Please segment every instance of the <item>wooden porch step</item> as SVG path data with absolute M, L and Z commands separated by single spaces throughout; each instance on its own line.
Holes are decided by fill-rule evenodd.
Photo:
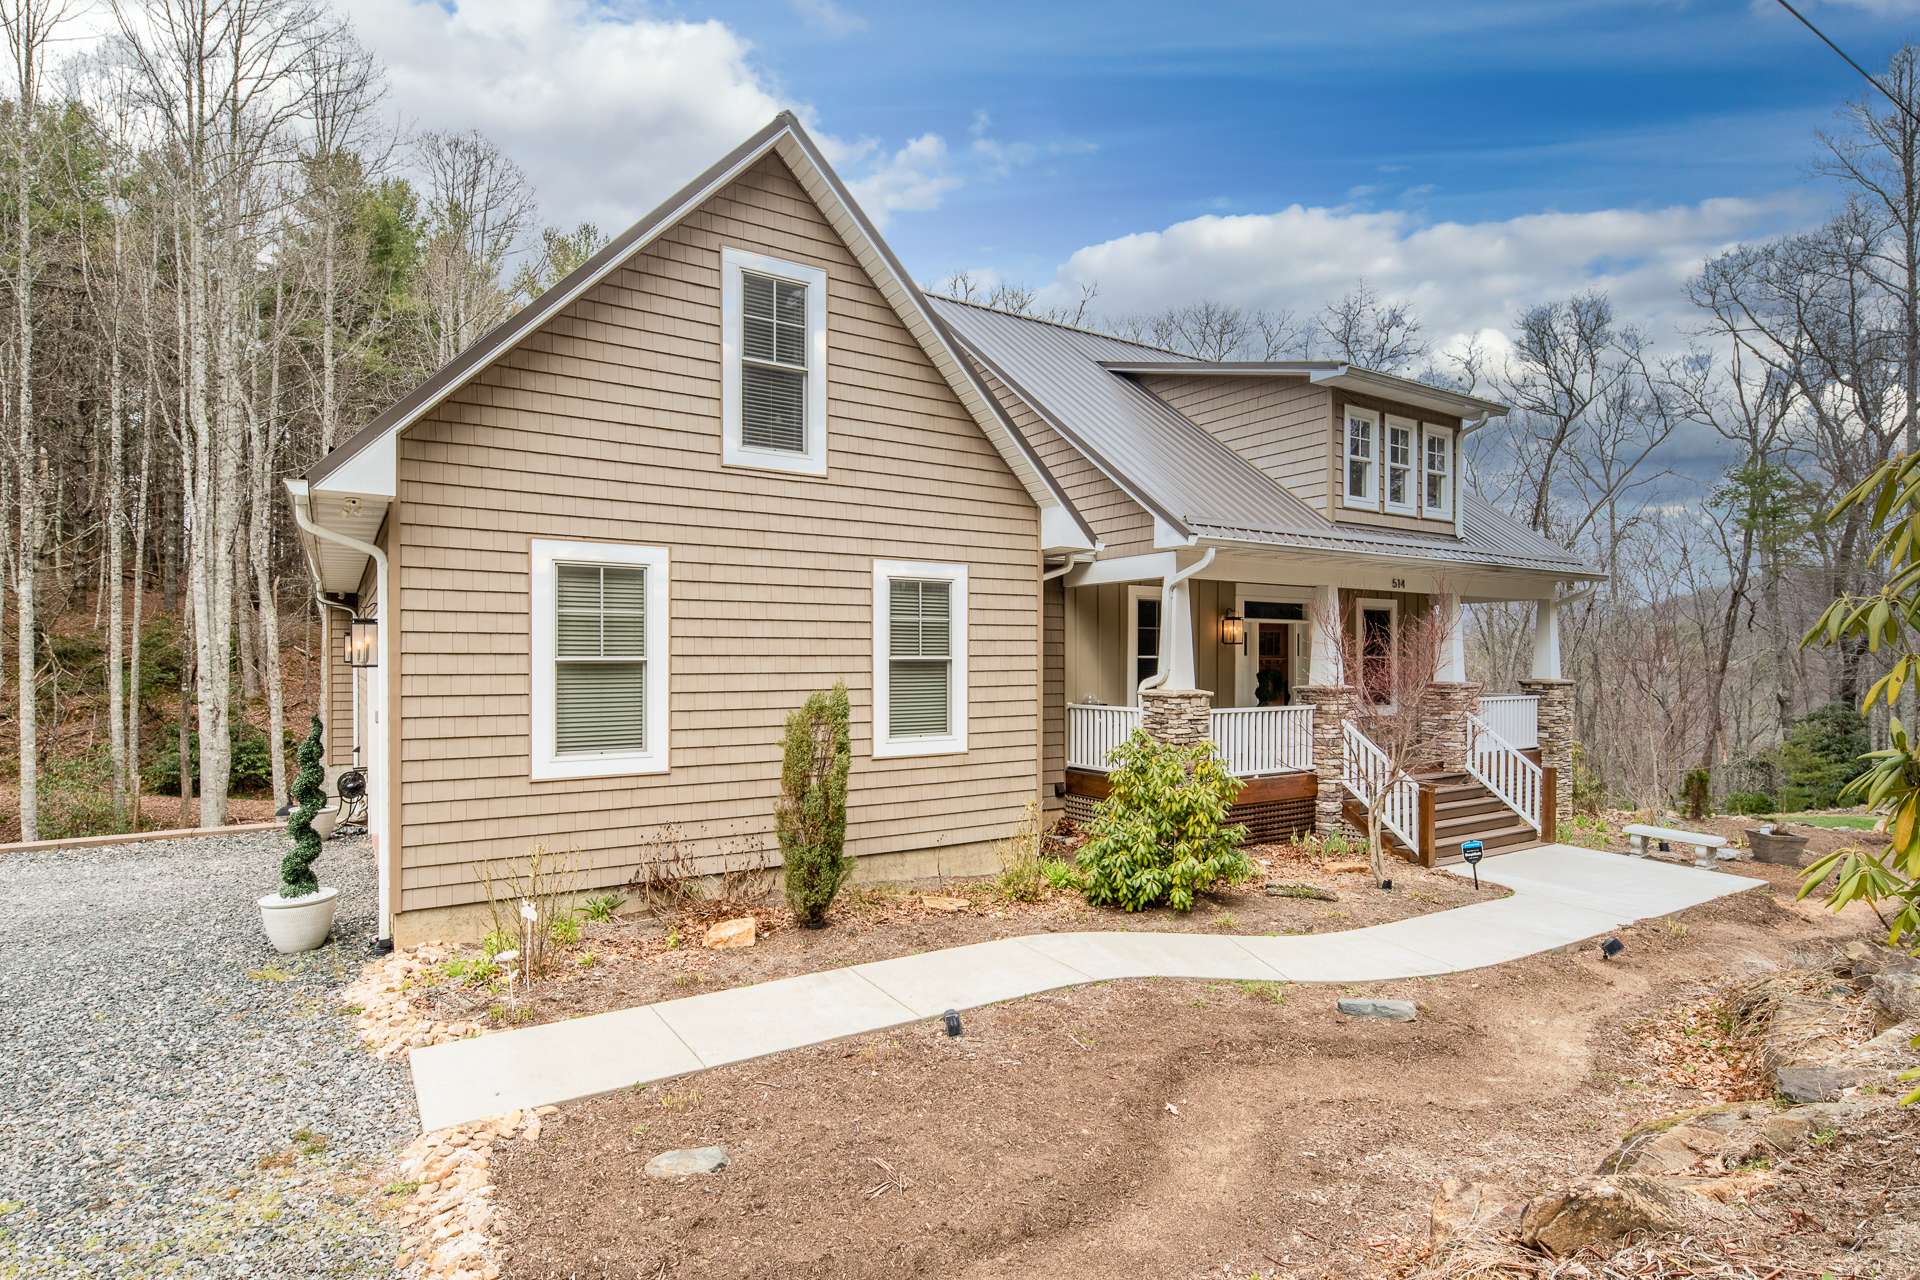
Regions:
M 1486 854 L 1514 852 L 1542 844 L 1539 834 L 1527 823 L 1516 820 L 1514 824 L 1492 829 L 1485 829 L 1451 838 L 1436 837 L 1434 865 L 1447 865 L 1462 862 L 1461 847 L 1466 839 L 1480 839 Z

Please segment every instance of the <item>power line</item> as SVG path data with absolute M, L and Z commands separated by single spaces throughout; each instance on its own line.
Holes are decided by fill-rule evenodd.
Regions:
M 1777 0 L 1780 5 L 1879 91 L 1904 114 L 1915 123 L 1920 124 L 1920 117 L 1904 102 L 1895 96 L 1882 82 L 1848 54 L 1787 0 Z

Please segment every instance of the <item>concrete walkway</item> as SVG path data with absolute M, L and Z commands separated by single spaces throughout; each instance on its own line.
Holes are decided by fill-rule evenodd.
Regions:
M 513 1109 L 566 1101 L 969 1008 L 1091 981 L 1151 977 L 1352 983 L 1427 976 L 1487 966 L 1550 950 L 1757 886 L 1755 879 L 1554 844 L 1483 861 L 1480 878 L 1511 888 L 1514 896 L 1362 929 L 1326 934 L 1269 937 L 1122 931 L 1035 934 L 901 957 L 417 1049 L 410 1056 L 422 1126 L 429 1130 L 488 1118 Z

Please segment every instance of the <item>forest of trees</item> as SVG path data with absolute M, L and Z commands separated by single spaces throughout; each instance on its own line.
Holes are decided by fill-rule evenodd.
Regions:
M 383 71 L 319 0 L 109 0 L 109 34 L 77 40 L 75 0 L 0 0 L 10 81 L 0 112 L 0 432 L 0 584 L 0 706 L 18 746 L 0 780 L 15 789 L 0 837 L 45 838 L 141 825 L 221 824 L 237 791 L 285 801 L 287 730 L 316 698 L 314 602 L 280 484 L 605 242 L 597 227 L 542 227 L 534 191 L 514 161 L 479 133 L 405 133 L 383 108 Z M 1539 301 L 1511 319 L 1510 350 L 1432 350 L 1420 316 L 1362 283 L 1308 315 L 1196 300 L 1151 316 L 1103 316 L 1095 288 L 1068 310 L 1040 308 L 1032 291 L 952 277 L 941 288 L 1205 357 L 1331 355 L 1493 394 L 1515 408 L 1470 438 L 1470 480 L 1488 500 L 1584 553 L 1613 576 L 1567 619 L 1568 673 L 1582 683 L 1583 795 L 1638 806 L 1670 802 L 1688 770 L 1711 768 L 1720 791 L 1776 788 L 1784 741 L 1831 703 L 1855 703 L 1878 671 L 1866 649 L 1801 653 L 1798 636 L 1836 593 L 1860 586 L 1862 519 L 1825 528 L 1817 516 L 1890 452 L 1920 443 L 1920 75 L 1906 50 L 1883 79 L 1906 107 L 1862 99 L 1834 133 L 1808 140 L 1836 205 L 1825 225 L 1709 260 L 1686 286 L 1699 323 L 1690 343 L 1651 340 L 1598 293 Z M 1531 621 L 1517 609 L 1476 610 L 1478 674 L 1501 689 L 1525 672 Z M 1726 465 L 1709 479 L 1677 474 L 1667 460 L 1680 433 L 1713 433 Z

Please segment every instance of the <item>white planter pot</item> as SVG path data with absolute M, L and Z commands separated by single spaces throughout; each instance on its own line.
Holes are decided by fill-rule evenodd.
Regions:
M 271 944 L 281 954 L 291 954 L 313 950 L 326 941 L 331 929 L 337 904 L 338 889 L 324 886 L 314 893 L 296 898 L 281 897 L 277 891 L 258 899 L 264 929 Z

